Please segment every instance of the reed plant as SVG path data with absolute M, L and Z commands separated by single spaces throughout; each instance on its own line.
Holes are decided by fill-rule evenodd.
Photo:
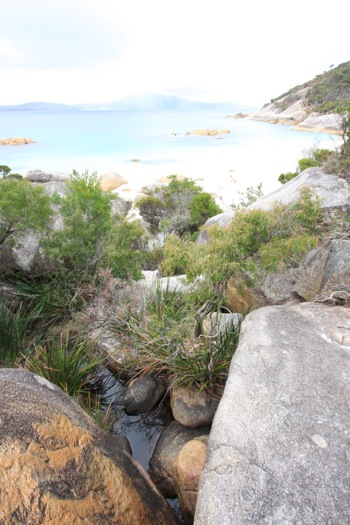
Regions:
M 3 305 L 0 305 L 0 360 L 4 365 L 12 367 L 15 366 L 16 362 L 25 350 L 27 345 L 26 335 L 29 322 L 27 316 L 22 307 L 20 307 L 15 313 Z
M 97 355 L 93 346 L 85 339 L 70 337 L 68 333 L 65 338 L 54 339 L 48 342 L 44 345 L 37 345 L 27 360 L 26 367 L 32 372 L 45 378 L 60 387 L 69 395 L 74 397 L 82 393 L 88 392 L 90 383 L 93 383 L 94 371 L 104 362 L 105 358 Z
M 214 396 L 220 397 L 226 380 L 230 363 L 238 342 L 240 328 L 229 325 L 226 330 L 220 330 L 213 336 L 202 335 L 195 337 L 197 307 L 196 302 L 196 294 L 192 292 L 180 292 L 166 288 L 162 289 L 159 284 L 155 283 L 141 315 L 130 315 L 126 320 L 116 319 L 110 323 L 110 328 L 126 343 L 133 346 L 138 356 L 135 360 L 129 362 L 127 369 L 135 375 L 149 374 L 166 378 L 170 386 L 177 383 L 187 386 L 195 386 L 200 389 L 205 390 Z

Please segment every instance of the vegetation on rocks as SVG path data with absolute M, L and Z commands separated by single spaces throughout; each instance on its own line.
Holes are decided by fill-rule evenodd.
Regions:
M 41 207 L 31 206 L 34 221 L 22 223 L 12 232 L 11 244 L 18 243 L 18 235 L 30 228 L 42 233 L 43 269 L 34 275 L 19 269 L 6 272 L 1 276 L 1 281 L 11 287 L 16 300 L 15 304 L 2 306 L 0 324 L 0 359 L 14 366 L 21 364 L 56 382 L 70 393 L 84 390 L 93 368 L 99 363 L 99 357 L 90 352 L 88 343 L 77 336 L 69 338 L 69 345 L 63 336 L 69 323 L 77 328 L 85 324 L 114 333 L 126 348 L 132 348 L 138 356 L 131 364 L 134 374 L 150 373 L 163 376 L 170 384 L 177 383 L 198 387 L 220 396 L 237 342 L 239 329 L 230 326 L 213 334 L 204 333 L 202 323 L 206 315 L 226 308 L 225 295 L 227 281 L 236 273 L 244 276 L 249 286 L 264 279 L 267 274 L 298 263 L 309 249 L 316 246 L 321 236 L 321 209 L 319 200 L 310 190 L 304 190 L 294 204 L 287 206 L 278 204 L 270 211 L 250 210 L 246 207 L 261 194 L 261 185 L 247 190 L 236 209 L 232 223 L 226 228 L 211 227 L 208 244 L 195 244 L 193 237 L 205 220 L 221 211 L 212 198 L 195 181 L 171 177 L 169 185 L 155 187 L 139 205 L 144 217 L 149 219 L 155 231 L 164 231 L 167 235 L 164 250 L 150 250 L 139 222 L 126 222 L 124 217 L 113 214 L 115 195 L 102 191 L 96 174 L 74 172 L 63 195 L 55 195 L 51 198 L 38 187 L 27 182 L 3 178 L 0 184 L 9 191 L 0 193 L 2 200 L 13 189 L 13 198 L 26 191 L 32 198 L 32 189 Z M 158 286 L 146 292 L 144 287 L 136 287 L 135 281 L 150 264 L 155 265 L 165 277 L 187 273 L 187 278 L 195 284 L 186 292 Z M 70 388 L 68 381 L 71 371 L 79 386 Z M 10 216 L 10 207 L 2 206 L 2 217 Z M 316 150 L 314 159 L 324 158 L 324 151 Z M 82 381 L 78 378 L 82 372 L 88 372 Z M 12 346 L 8 345 L 10 333 Z
M 9 244 L 13 245 L 19 242 L 19 238 L 29 230 L 44 231 L 52 214 L 49 196 L 44 192 L 42 188 L 34 186 L 31 183 L 7 176 L 0 179 L 0 245 Z
M 155 187 L 148 190 L 149 195 L 138 202 L 140 213 L 150 224 L 153 232 L 162 231 L 168 234 L 172 233 L 181 236 L 197 232 L 200 226 L 204 224 L 206 220 L 222 211 L 210 194 L 204 191 L 195 181 L 188 178 L 180 180 L 175 176 L 171 176 L 169 184 Z
M 344 108 L 348 105 L 350 98 L 350 62 L 340 64 L 336 67 L 331 66 L 329 70 L 324 72 L 313 79 L 302 84 L 294 87 L 287 92 L 270 100 L 283 110 L 301 98 L 303 89 L 307 89 L 306 99 L 306 103 L 310 111 L 314 111 L 321 114 L 333 113 L 338 111 L 338 108 Z

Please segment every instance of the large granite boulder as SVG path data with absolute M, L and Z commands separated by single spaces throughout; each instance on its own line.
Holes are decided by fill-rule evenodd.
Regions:
M 350 523 L 350 472 L 349 467 L 350 389 L 350 309 L 305 303 L 293 306 L 287 305 L 261 308 L 248 315 L 243 323 L 240 342 L 232 362 L 224 394 L 215 416 L 209 440 L 206 461 L 200 484 L 195 521 L 195 525 L 260 525 L 264 523 L 278 525 L 335 525 Z
M 118 446 L 118 440 L 104 433 L 79 406 L 62 391 L 47 381 L 24 370 L 1 369 L 0 374 L 1 395 L 0 414 L 0 523 L 16 524 L 33 523 L 70 525 L 97 524 L 176 524 L 171 510 L 152 484 L 140 466 Z
M 112 191 L 117 189 L 128 182 L 124 177 L 115 172 L 106 172 L 101 175 L 100 184 L 101 182 L 101 187 L 103 191 Z
M 350 206 L 350 184 L 345 180 L 336 175 L 323 173 L 317 168 L 310 168 L 305 170 L 299 175 L 280 187 L 276 190 L 262 197 L 249 206 L 247 210 L 258 209 L 270 210 L 275 203 L 290 204 L 298 199 L 301 189 L 306 188 L 310 188 L 320 197 L 322 209 L 339 208 L 349 212 Z

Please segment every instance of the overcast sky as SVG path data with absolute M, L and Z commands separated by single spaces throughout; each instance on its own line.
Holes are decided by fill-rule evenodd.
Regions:
M 169 94 L 205 101 L 228 101 L 252 104 L 258 107 L 292 87 L 312 78 L 335 64 L 350 60 L 349 17 L 350 7 L 349 0 L 335 0 L 326 3 L 321 0 L 240 0 L 136 0 L 9 0 L 1 5 L 0 60 L 0 105 L 37 101 L 70 103 L 109 102 L 128 95 L 151 92 Z

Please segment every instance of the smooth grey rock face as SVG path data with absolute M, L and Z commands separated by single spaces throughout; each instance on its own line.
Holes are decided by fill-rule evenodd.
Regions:
M 350 418 L 350 310 L 342 307 L 329 307 L 317 304 L 304 303 L 299 305 L 264 307 L 249 314 L 243 323 L 240 343 L 233 359 L 224 394 L 215 416 L 209 440 L 207 456 L 199 490 L 195 521 L 195 525 L 262 525 L 337 525 L 350 523 L 350 455 L 349 440 Z
M 224 212 L 214 216 L 207 220 L 203 226 L 201 231 L 197 239 L 197 244 L 204 244 L 208 242 L 209 238 L 208 234 L 207 229 L 215 225 L 219 227 L 224 228 L 228 226 L 231 222 L 233 218 L 234 214 L 234 210 L 230 210 L 225 212 Z
M 321 205 L 323 209 L 327 208 L 336 207 L 348 208 L 350 205 L 350 184 L 346 181 L 335 175 L 322 173 L 318 168 L 309 168 L 276 190 L 262 197 L 248 207 L 247 210 L 262 209 L 266 210 L 271 209 L 274 204 L 278 202 L 282 204 L 289 204 L 295 201 L 299 196 L 299 191 L 303 188 L 309 187 L 316 192 L 321 199 Z

